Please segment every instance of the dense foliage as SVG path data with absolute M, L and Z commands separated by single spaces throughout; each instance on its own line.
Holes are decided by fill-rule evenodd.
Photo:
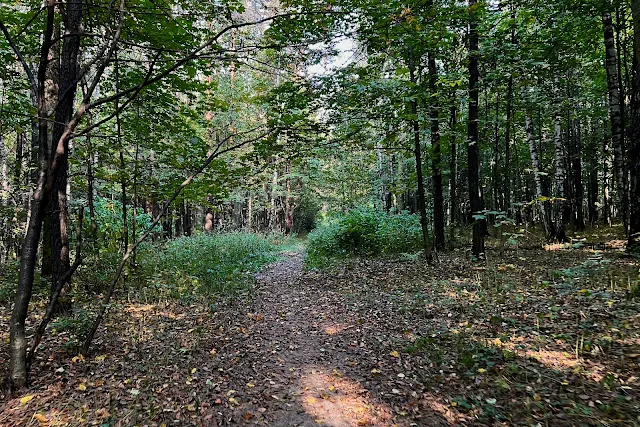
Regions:
M 319 267 L 348 256 L 374 256 L 398 254 L 410 254 L 419 251 L 421 247 L 421 230 L 418 216 L 407 213 L 393 214 L 384 211 L 362 208 L 350 210 L 347 214 L 337 216 L 325 222 L 308 235 L 307 254 L 307 264 L 311 267 Z

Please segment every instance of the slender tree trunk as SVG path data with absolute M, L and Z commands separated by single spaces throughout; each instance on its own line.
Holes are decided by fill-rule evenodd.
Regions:
M 574 119 L 574 147 L 572 160 L 572 164 L 574 188 L 574 198 L 575 202 L 574 206 L 575 216 L 575 226 L 576 230 L 581 231 L 585 229 L 584 212 L 583 206 L 584 200 L 584 189 L 582 179 L 582 139 L 581 124 L 579 119 Z
M 253 229 L 253 196 L 250 191 L 248 195 L 247 217 L 247 229 L 250 233 Z
M 278 181 L 278 174 L 277 165 L 278 164 L 274 165 L 274 169 L 272 177 L 272 181 L 270 199 L 270 206 L 271 208 L 269 212 L 269 227 L 270 231 L 275 231 L 277 224 L 277 213 L 276 200 Z
M 504 176 L 504 206 L 508 216 L 513 217 L 513 212 L 511 204 L 511 156 L 511 133 L 512 111 L 513 85 L 513 77 L 510 73 L 507 85 L 506 113 L 505 134 L 505 153 Z
M 610 226 L 611 224 L 611 213 L 610 190 L 610 175 L 609 171 L 611 170 L 610 148 L 610 138 L 606 136 L 603 138 L 602 155 L 602 175 L 603 197 L 603 206 L 602 213 L 604 222 Z
M 600 135 L 596 120 L 596 126 L 592 125 L 586 154 L 589 159 L 588 166 L 589 167 L 588 172 L 588 211 L 589 223 L 592 228 L 598 219 L 598 212 L 597 205 L 599 198 L 599 189 L 598 172 L 600 155 L 599 157 L 599 146 L 597 142 Z
M 122 217 L 122 243 L 124 252 L 128 251 L 129 243 L 128 218 L 127 211 L 126 166 L 124 154 L 124 144 L 122 139 L 121 120 L 119 110 L 119 103 L 117 99 L 114 104 L 116 124 L 116 134 L 119 152 L 120 172 L 121 199 Z M 119 91 L 119 66 L 118 53 L 116 50 L 115 59 L 115 88 L 116 92 Z
M 422 154 L 420 136 L 420 126 L 418 118 L 418 105 L 417 100 L 414 96 L 410 103 L 411 112 L 413 117 L 411 121 L 412 133 L 414 145 L 414 156 L 416 164 L 417 186 L 418 190 L 417 197 L 417 208 L 420 214 L 420 219 L 423 241 L 424 253 L 427 261 L 431 261 L 432 256 L 430 239 L 429 234 L 426 207 L 426 195 L 424 186 L 422 162 Z M 408 62 L 410 75 L 410 81 L 415 85 L 417 82 L 415 71 L 416 66 L 415 64 L 414 51 L 410 49 Z
M 554 204 L 555 236 L 558 241 L 563 242 L 567 240 L 565 229 L 565 193 L 565 180 L 566 176 L 565 159 L 565 153 L 562 135 L 562 112 L 558 106 L 554 120 L 554 136 L 555 158 L 555 199 Z
M 7 154 L 4 135 L 2 133 L 2 127 L 0 123 L 0 206 L 7 206 L 10 199 L 10 187 L 8 173 L 8 163 Z
M 437 83 L 437 72 L 436 61 L 433 52 L 429 52 L 428 67 L 430 95 L 430 110 L 432 157 L 432 176 L 434 188 L 434 226 L 435 248 L 441 251 L 445 249 L 445 229 L 444 206 L 444 200 L 442 178 L 442 163 L 440 133 L 439 109 Z
M 478 62 L 479 39 L 477 29 L 476 7 L 478 7 L 477 0 L 468 0 L 470 17 L 469 26 L 469 63 L 468 67 L 469 75 L 468 134 L 467 155 L 468 171 L 469 193 L 472 215 L 480 215 L 484 208 L 480 192 L 479 171 L 478 122 L 478 83 L 479 79 Z M 478 219 L 473 222 L 473 236 L 472 253 L 477 258 L 483 257 L 485 252 L 484 239 L 484 232 L 486 221 L 483 219 Z
M 611 14 L 605 13 L 602 18 L 604 34 L 605 56 L 605 63 L 609 100 L 609 111 L 611 127 L 611 139 L 614 159 L 613 166 L 613 178 L 616 188 L 616 199 L 620 216 L 623 221 L 624 228 L 626 233 L 628 226 L 628 202 L 626 173 L 624 165 L 624 126 L 622 110 L 622 101 L 618 76 L 618 69 L 616 57 L 616 52 L 613 28 Z
M 500 171 L 500 155 L 499 132 L 500 102 L 500 96 L 499 89 L 496 87 L 496 101 L 495 110 L 494 131 L 493 140 L 494 142 L 493 157 L 490 163 L 492 164 L 491 171 L 491 181 L 493 204 L 494 209 L 504 211 L 504 207 L 501 200 L 502 183 L 500 181 L 501 174 Z
M 457 182 L 457 140 L 456 136 L 457 118 L 457 108 L 455 96 L 455 88 L 451 100 L 449 124 L 450 162 L 450 226 L 456 224 L 459 218 L 458 213 Z
M 553 236 L 553 229 L 551 221 L 549 202 L 543 199 L 545 194 L 543 187 L 539 156 L 533 126 L 533 121 L 530 114 L 527 111 L 525 129 L 526 127 L 527 141 L 530 152 L 536 190 L 536 205 L 539 206 L 539 212 L 541 220 L 547 240 Z
M 91 132 L 88 132 L 85 137 L 87 148 L 87 200 L 89 211 L 92 244 L 96 245 L 98 243 L 97 236 L 98 225 L 97 224 L 95 209 L 94 191 L 94 174 L 93 165 L 94 157 Z M 87 122 L 88 126 L 91 126 L 91 115 L 87 114 Z

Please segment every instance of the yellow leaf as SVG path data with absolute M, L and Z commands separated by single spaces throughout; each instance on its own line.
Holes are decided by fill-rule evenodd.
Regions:
M 372 372 L 370 373 L 377 374 L 381 373 L 381 370 L 376 368 L 374 368 L 370 371 Z
M 395 350 L 391 352 L 390 351 L 389 355 L 396 358 L 399 358 L 400 356 L 398 352 L 398 351 Z
M 187 410 L 191 412 L 195 412 L 196 410 L 195 406 L 192 404 L 191 404 L 187 406 Z
M 78 355 L 74 357 L 73 356 L 72 361 L 73 363 L 84 362 L 85 359 L 83 355 Z
M 79 384 L 76 389 L 79 391 L 86 391 L 87 388 L 85 384 Z
M 104 361 L 107 357 L 107 355 L 105 354 L 98 356 L 94 359 L 99 362 L 100 362 Z
M 28 395 L 21 398 L 20 401 L 21 404 L 25 404 L 32 400 L 35 396 L 33 395 Z
M 230 397 L 229 400 L 230 403 L 237 405 L 239 405 L 239 401 L 233 397 Z
M 197 368 L 193 368 L 191 371 L 191 374 L 194 374 L 197 370 Z
M 255 386 L 255 384 L 254 384 L 250 382 L 246 384 L 249 388 L 254 388 Z

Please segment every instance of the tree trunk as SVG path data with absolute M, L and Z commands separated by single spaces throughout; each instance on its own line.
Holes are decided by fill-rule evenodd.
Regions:
M 89 211 L 91 233 L 91 240 L 94 245 L 98 244 L 97 235 L 98 226 L 97 223 L 95 210 L 94 191 L 94 182 L 93 159 L 94 156 L 92 144 L 91 132 L 88 132 L 85 137 L 87 148 L 87 200 Z M 87 122 L 88 126 L 91 126 L 91 115 L 87 114 Z
M 513 218 L 513 212 L 511 204 L 511 138 L 512 105 L 513 91 L 513 77 L 510 73 L 507 85 L 506 113 L 505 134 L 505 152 L 504 175 L 504 206 L 508 216 Z
M 431 261 L 432 257 L 428 226 L 426 207 L 426 195 L 424 187 L 422 161 L 422 154 L 420 136 L 420 126 L 418 118 L 418 105 L 417 100 L 414 95 L 409 105 L 412 116 L 411 125 L 414 145 L 413 149 L 416 166 L 417 191 L 416 207 L 419 212 L 422 233 L 424 254 L 427 261 Z M 417 84 L 416 69 L 416 64 L 413 49 L 410 49 L 408 57 L 408 64 L 410 75 L 410 81 L 415 85 Z
M 478 59 L 479 41 L 477 29 L 477 25 L 476 10 L 478 6 L 477 0 L 468 0 L 470 17 L 469 26 L 469 62 L 468 66 L 469 76 L 468 132 L 467 156 L 468 168 L 469 195 L 472 215 L 480 215 L 484 208 L 480 192 L 479 173 L 478 121 L 478 83 L 479 79 L 478 64 Z M 485 251 L 483 231 L 487 222 L 483 219 L 478 219 L 473 222 L 473 236 L 472 253 L 478 259 L 484 256 Z
M 582 180 L 582 162 L 581 158 L 582 152 L 582 139 L 581 124 L 579 119 L 574 119 L 574 126 L 573 139 L 574 145 L 572 161 L 572 165 L 574 189 L 574 199 L 575 229 L 582 232 L 585 228 L 583 203 L 584 201 L 584 190 Z
M 124 252 L 128 251 L 129 242 L 128 219 L 127 211 L 126 166 L 124 154 L 124 146 L 122 138 L 121 122 L 119 110 L 119 103 L 117 99 L 114 102 L 116 125 L 116 134 L 119 152 L 120 174 L 121 198 L 122 220 L 122 243 Z M 119 92 L 119 69 L 118 52 L 115 53 L 115 91 Z
M 533 122 L 529 113 L 527 111 L 525 129 L 526 127 L 527 141 L 530 152 L 536 190 L 536 205 L 539 206 L 539 212 L 541 220 L 545 233 L 546 238 L 549 239 L 553 236 L 553 228 L 551 223 L 550 208 L 549 202 L 543 199 L 545 195 L 543 187 L 539 156 L 534 133 Z
M 610 140 L 607 136 L 603 138 L 602 155 L 602 174 L 603 196 L 603 206 L 602 213 L 604 222 L 610 226 L 611 224 L 611 213 L 610 190 L 610 176 L 609 171 L 611 170 L 610 147 Z
M 442 158 L 441 153 L 439 110 L 437 84 L 437 72 L 436 61 L 433 52 L 429 52 L 428 63 L 429 84 L 430 92 L 430 121 L 431 127 L 432 161 L 432 175 L 434 190 L 434 226 L 435 248 L 438 250 L 444 250 L 445 246 L 444 202 L 441 165 Z
M 565 229 L 565 184 L 566 173 L 565 162 L 565 153 L 562 135 L 562 128 L 561 124 L 562 116 L 559 106 L 555 114 L 554 125 L 555 168 L 555 198 L 554 205 L 555 237 L 558 241 L 563 242 L 567 241 Z
M 285 207 L 285 224 L 284 231 L 286 235 L 291 234 L 293 229 L 294 221 L 294 213 L 297 206 L 296 202 L 295 197 L 292 193 L 291 177 L 290 179 L 289 175 L 286 179 L 286 184 Z M 299 189 L 299 181 L 297 187 Z
M 619 214 L 623 222 L 625 233 L 628 228 L 628 207 L 627 184 L 626 173 L 624 165 L 624 125 L 622 111 L 622 100 L 620 90 L 620 83 L 618 79 L 618 69 L 616 57 L 616 52 L 611 13 L 605 13 L 602 18 L 604 34 L 605 56 L 605 61 L 609 101 L 609 111 L 611 127 L 611 139 L 614 159 L 613 166 L 613 178 L 616 189 L 616 198 Z
M 0 206 L 7 206 L 10 199 L 10 189 L 8 171 L 8 163 L 7 154 L 4 135 L 2 133 L 2 127 L 0 123 Z
M 588 165 L 588 218 L 590 226 L 593 227 L 598 219 L 598 212 L 597 205 L 599 198 L 599 189 L 598 172 L 600 155 L 599 157 L 599 146 L 597 142 L 600 136 L 598 127 L 592 125 L 592 129 L 589 133 L 588 143 L 586 149 L 586 156 L 589 160 Z
M 52 144 L 50 158 L 54 158 L 58 145 L 73 115 L 73 106 L 77 88 L 77 73 L 79 69 L 78 59 L 83 8 L 82 0 L 69 0 L 66 5 L 64 17 L 65 33 L 60 63 L 60 87 L 58 103 L 55 113 Z M 52 264 L 53 268 L 52 287 L 70 269 L 70 262 L 69 234 L 68 230 L 69 220 L 67 195 L 69 138 L 65 138 L 63 155 L 59 159 L 58 173 L 56 174 L 50 203 Z
M 450 159 L 450 210 L 450 217 L 449 221 L 450 225 L 456 224 L 459 218 L 458 213 L 457 180 L 457 136 L 456 132 L 457 122 L 457 108 L 455 94 L 455 88 L 450 100 L 451 103 L 450 108 L 449 129 Z

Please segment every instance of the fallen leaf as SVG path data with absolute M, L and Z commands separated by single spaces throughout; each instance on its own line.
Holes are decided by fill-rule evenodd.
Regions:
M 48 425 L 49 421 L 47 417 L 46 416 L 42 414 L 37 413 L 33 415 L 33 418 L 37 420 L 40 425 Z
M 32 400 L 35 396 L 33 395 L 26 395 L 20 399 L 20 403 L 23 404 L 25 404 Z

